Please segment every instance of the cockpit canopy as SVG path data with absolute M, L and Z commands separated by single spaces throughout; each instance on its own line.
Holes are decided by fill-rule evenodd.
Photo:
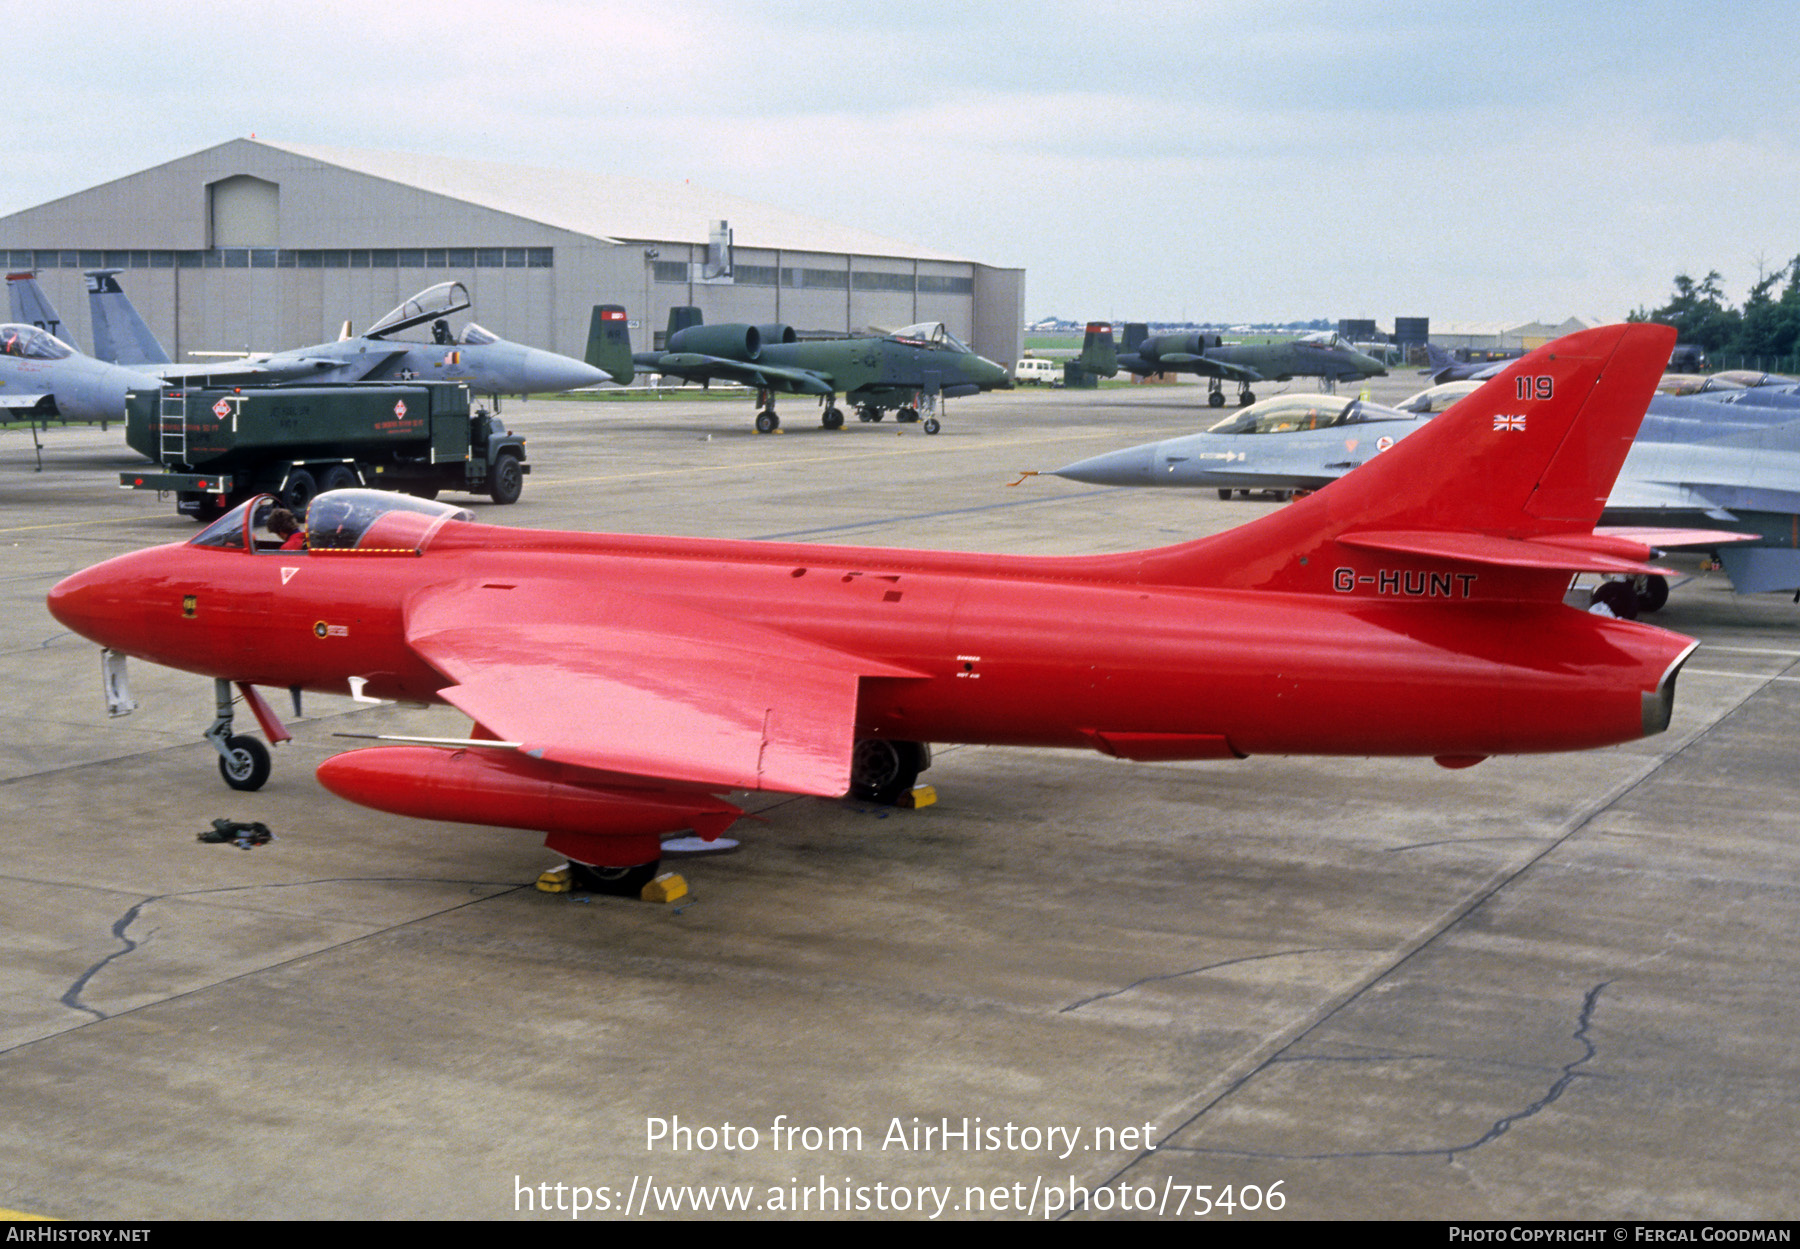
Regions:
M 1739 390 L 1747 388 L 1720 375 L 1706 375 L 1670 372 L 1663 375 L 1656 388 L 1660 393 L 1677 396 L 1701 393 Z
M 369 338 L 384 338 L 425 322 L 442 319 L 472 306 L 466 286 L 456 280 L 436 285 L 412 297 L 376 321 L 364 334 Z
M 1340 335 L 1333 331 L 1314 331 L 1301 336 L 1297 341 L 1306 344 L 1328 350 L 1347 349 L 1348 345 Z
M 0 355 L 21 358 L 44 360 L 64 359 L 76 354 L 73 348 L 46 331 L 34 326 L 17 323 L 0 324 Z
M 1250 406 L 1221 420 L 1206 431 L 1211 434 L 1272 434 L 1321 429 L 1378 421 L 1412 421 L 1413 416 L 1392 408 L 1358 399 L 1346 401 L 1328 395 L 1293 394 L 1274 397 Z
M 474 521 L 474 513 L 464 508 L 396 493 L 356 488 L 327 492 L 314 498 L 305 518 L 308 550 L 415 552 L 424 550 L 430 539 L 446 521 Z M 238 506 L 190 540 L 188 545 L 242 551 L 272 550 L 281 546 L 278 538 L 268 532 L 269 521 L 282 504 L 271 495 L 259 495 Z
M 928 349 L 939 350 L 968 354 L 970 349 L 946 329 L 942 322 L 927 322 L 904 327 L 887 336 L 891 340 L 914 346 L 922 346 Z

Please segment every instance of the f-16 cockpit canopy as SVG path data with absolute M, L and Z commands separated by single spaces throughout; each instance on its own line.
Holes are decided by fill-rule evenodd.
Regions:
M 929 322 L 907 326 L 888 335 L 889 339 L 935 350 L 942 350 L 968 354 L 971 350 L 948 331 L 943 322 Z
M 1464 379 L 1427 388 L 1406 399 L 1396 406 L 1400 412 L 1421 415 L 1435 415 L 1444 411 L 1460 400 L 1487 383 L 1481 379 Z
M 1700 393 L 1739 390 L 1747 388 L 1721 375 L 1707 375 L 1669 372 L 1663 375 L 1657 386 L 1658 392 L 1669 395 L 1680 396 Z
M 436 285 L 412 297 L 375 322 L 363 336 L 370 338 L 384 338 L 414 326 L 447 317 L 472 306 L 466 287 L 461 282 L 451 281 Z M 446 328 L 445 336 L 437 341 L 448 341 Z
M 0 355 L 42 360 L 65 359 L 75 354 L 74 349 L 46 331 L 34 326 L 17 323 L 0 324 Z
M 1242 409 L 1207 429 L 1209 434 L 1273 434 L 1320 429 L 1378 421 L 1408 421 L 1416 419 L 1407 413 L 1359 399 L 1345 401 L 1329 395 L 1291 394 L 1271 398 Z
M 346 551 L 408 553 L 422 551 L 439 528 L 449 520 L 473 521 L 474 513 L 465 508 L 406 495 L 368 489 L 354 488 L 327 492 L 314 497 L 305 518 L 308 551 Z M 268 532 L 269 521 L 283 504 L 271 495 L 258 495 L 238 506 L 190 540 L 188 545 L 249 552 L 279 549 L 280 540 Z

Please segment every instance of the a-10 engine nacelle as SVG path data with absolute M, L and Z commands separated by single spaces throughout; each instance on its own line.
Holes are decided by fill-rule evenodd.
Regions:
M 776 323 L 763 325 L 729 324 L 695 325 L 679 330 L 668 338 L 665 349 L 671 353 L 688 353 L 749 362 L 757 361 L 765 345 L 795 343 L 798 337 L 792 326 Z
M 1223 344 L 1219 334 L 1198 333 L 1156 335 L 1145 340 L 1140 347 L 1140 353 L 1147 358 L 1159 359 L 1180 356 L 1201 356 L 1209 349 L 1218 348 Z

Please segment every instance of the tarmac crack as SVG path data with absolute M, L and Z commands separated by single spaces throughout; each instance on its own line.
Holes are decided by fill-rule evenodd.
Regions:
M 115 1017 L 82 1000 L 86 989 L 99 974 L 111 964 L 141 948 L 149 938 L 139 941 L 128 935 L 128 930 L 142 915 L 146 906 L 166 900 L 211 895 L 336 884 L 401 883 L 424 884 L 459 884 L 474 888 L 490 888 L 498 890 L 428 914 L 378 928 L 327 948 L 336 948 L 386 931 L 527 888 L 517 883 L 407 877 L 346 877 L 278 883 L 211 887 L 145 896 L 126 910 L 111 926 L 110 932 L 121 945 L 82 971 L 58 999 L 64 1007 L 90 1015 L 95 1023 Z M 223 980 L 174 993 L 129 1008 L 126 1013 L 239 978 L 230 975 Z M 284 959 L 241 975 L 256 974 L 295 960 Z M 307 957 L 320 951 L 309 951 L 293 958 Z M 0 1049 L 1 1055 L 21 1046 Z
M 1605 981 L 1593 987 L 1584 995 L 1572 1036 L 1582 1047 L 1582 1054 L 1562 1067 L 1559 1075 L 1542 1095 L 1518 1111 L 1495 1120 L 1485 1132 L 1467 1143 L 1402 1149 L 1345 1150 L 1314 1153 L 1288 1153 L 1162 1144 L 1159 1149 L 1174 1153 L 1255 1158 L 1268 1160 L 1307 1161 L 1359 1158 L 1444 1156 L 1446 1163 L 1495 1141 L 1516 1125 L 1542 1112 L 1561 1097 L 1586 1066 L 1597 1056 L 1598 1048 L 1590 1036 L 1593 1015 L 1601 994 L 1613 982 Z M 1392 1060 L 1385 1056 L 1371 1056 L 1336 1060 L 1375 1063 Z M 1282 1061 L 1309 1061 L 1303 1058 Z
M 1158 1152 L 1166 1150 L 1260 1158 L 1254 1151 L 1206 1150 L 1169 1144 L 1180 1133 L 1196 1124 L 1278 1062 L 1288 1060 L 1298 1043 L 1399 971 L 1549 859 L 1551 855 L 1635 791 L 1655 780 L 1668 766 L 1715 733 L 1772 683 L 1767 679 L 1744 694 L 1707 723 L 1689 733 L 1674 749 L 1619 783 L 1584 810 L 1573 814 L 1562 830 L 1515 868 L 1506 870 L 1394 956 L 1390 963 L 1325 1003 L 1311 1018 L 1299 1021 L 1286 1036 L 1272 1037 L 1259 1054 L 1247 1057 L 1247 1066 L 1183 1117 L 1148 1148 L 1121 1164 L 1099 1184 L 1117 1183 Z M 1479 1139 L 1464 1146 L 1403 1151 L 1369 1151 L 1366 1156 L 1456 1156 L 1505 1133 L 1516 1121 L 1534 1114 L 1560 1097 L 1593 1053 L 1586 1033 L 1593 1006 L 1610 979 L 1589 990 L 1575 1033 L 1589 1051 L 1567 1068 L 1545 1097 L 1522 1113 L 1499 1120 Z M 1365 1156 L 1349 1151 L 1318 1155 L 1333 1158 Z M 1300 1159 L 1305 1155 L 1268 1155 Z
M 1142 986 L 1163 981 L 1172 980 L 1238 965 L 1267 960 L 1324 952 L 1322 946 L 1248 955 L 1176 971 L 1146 976 L 1115 989 L 1097 993 L 1059 1008 L 1058 1013 L 1069 1013 L 1096 1002 L 1122 995 Z

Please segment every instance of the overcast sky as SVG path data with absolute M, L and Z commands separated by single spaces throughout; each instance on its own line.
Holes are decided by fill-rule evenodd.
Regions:
M 1254 320 L 1425 315 L 1436 321 L 1618 316 L 1667 301 L 1674 273 L 1719 270 L 1735 303 L 1758 275 L 1800 254 L 1800 93 L 1792 89 L 1800 5 L 1749 0 L 1716 11 L 1691 3 L 1097 3 L 911 3 L 685 0 L 652 4 L 529 0 L 272 4 L 61 3 L 16 12 L 2 215 L 237 137 L 408 151 L 686 180 L 1000 265 L 1027 268 L 1026 316 Z

